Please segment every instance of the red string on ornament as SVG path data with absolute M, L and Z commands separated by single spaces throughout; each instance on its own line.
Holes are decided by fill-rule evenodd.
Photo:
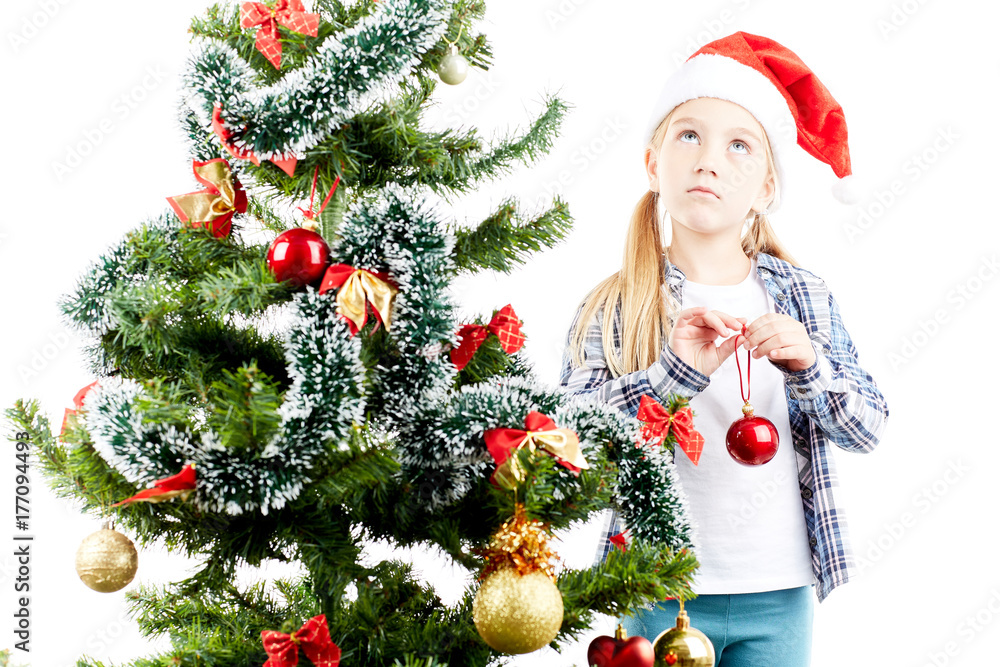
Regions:
M 311 220 L 322 213 L 329 202 L 339 184 L 340 176 L 337 176 L 328 194 L 321 205 L 318 211 L 313 212 L 314 201 L 318 177 L 319 165 L 315 168 L 311 189 L 310 202 L 308 210 L 299 207 L 299 210 L 303 212 L 305 218 Z
M 749 403 L 750 391 L 750 372 L 751 350 L 747 349 L 747 384 L 746 397 L 743 396 L 743 389 L 742 372 L 737 355 L 736 362 L 740 380 L 741 396 L 745 403 Z M 738 351 L 738 336 L 734 341 L 734 356 Z M 742 328 L 742 333 L 745 338 L 746 332 L 746 325 L 744 324 Z

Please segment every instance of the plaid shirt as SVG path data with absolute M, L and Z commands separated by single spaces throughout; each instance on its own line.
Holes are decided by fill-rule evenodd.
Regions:
M 869 452 L 878 444 L 888 416 L 887 403 L 871 376 L 859 365 L 857 351 L 842 321 L 838 305 L 822 278 L 762 252 L 757 255 L 757 270 L 779 313 L 788 315 L 803 323 L 816 352 L 816 361 L 810 368 L 793 372 L 774 364 L 784 375 L 791 431 L 818 599 L 821 603 L 832 590 L 854 576 L 856 565 L 846 536 L 845 514 L 835 501 L 834 492 L 838 482 L 830 452 L 830 443 L 850 452 Z M 665 345 L 660 357 L 650 368 L 614 378 L 606 365 L 601 338 L 602 308 L 587 330 L 583 348 L 584 367 L 573 367 L 568 342 L 563 356 L 560 384 L 566 394 L 604 401 L 636 418 L 642 394 L 649 394 L 663 402 L 671 392 L 688 397 L 706 389 L 711 379 L 682 361 Z M 607 538 L 622 531 L 619 515 L 611 512 L 598 551 L 599 563 L 613 547 Z M 679 305 L 686 276 L 667 260 L 666 284 Z M 620 351 L 620 304 L 614 319 L 613 339 L 616 351 Z M 577 311 L 570 333 L 574 327 L 582 309 Z

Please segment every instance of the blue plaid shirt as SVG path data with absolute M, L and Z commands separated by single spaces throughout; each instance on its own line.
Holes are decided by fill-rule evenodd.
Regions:
M 856 566 L 846 535 L 845 513 L 837 504 L 834 493 L 838 480 L 829 452 L 831 444 L 852 452 L 871 452 L 879 441 L 888 417 L 888 406 L 872 377 L 859 365 L 857 351 L 842 322 L 839 307 L 823 280 L 812 273 L 763 252 L 757 255 L 757 270 L 778 311 L 803 323 L 816 351 L 816 362 L 808 369 L 793 372 L 774 364 L 784 375 L 791 431 L 818 599 L 821 603 L 831 591 L 854 576 Z M 680 359 L 666 344 L 659 358 L 650 368 L 615 378 L 607 367 L 603 350 L 601 324 L 604 311 L 600 309 L 586 332 L 583 351 L 584 367 L 573 367 L 568 342 L 582 309 L 576 312 L 562 360 L 560 385 L 565 393 L 608 403 L 636 418 L 642 394 L 649 394 L 663 402 L 670 393 L 690 397 L 706 389 L 711 379 Z M 685 275 L 667 260 L 665 281 L 677 304 L 681 304 Z M 612 547 L 607 538 L 622 531 L 618 514 L 611 512 L 597 553 L 600 562 Z M 616 352 L 620 353 L 620 304 L 615 313 L 613 336 Z

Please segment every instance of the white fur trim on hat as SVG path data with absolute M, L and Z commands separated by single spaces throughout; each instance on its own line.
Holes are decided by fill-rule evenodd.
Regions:
M 773 153 L 780 183 L 785 184 L 782 159 L 797 142 L 797 127 L 786 100 L 771 80 L 756 70 L 731 58 L 716 54 L 703 53 L 687 60 L 667 81 L 649 119 L 643 139 L 645 146 L 650 141 L 657 126 L 672 109 L 685 102 L 696 98 L 709 97 L 731 101 L 743 107 L 757 119 L 765 131 Z M 776 199 L 768 208 L 772 211 L 776 210 L 780 202 Z
M 851 174 L 835 181 L 831 189 L 834 197 L 840 202 L 846 204 L 857 204 L 864 198 L 870 189 L 868 184 L 862 179 L 855 174 Z

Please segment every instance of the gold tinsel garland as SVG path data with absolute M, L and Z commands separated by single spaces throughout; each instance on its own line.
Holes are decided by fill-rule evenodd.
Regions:
M 556 575 L 551 560 L 557 555 L 548 545 L 549 537 L 548 524 L 538 520 L 527 518 L 523 504 L 517 503 L 514 516 L 503 524 L 494 534 L 487 548 L 474 551 L 485 558 L 485 566 L 480 576 L 480 580 L 501 569 L 509 567 L 524 575 L 534 572 L 542 572 L 554 580 Z

